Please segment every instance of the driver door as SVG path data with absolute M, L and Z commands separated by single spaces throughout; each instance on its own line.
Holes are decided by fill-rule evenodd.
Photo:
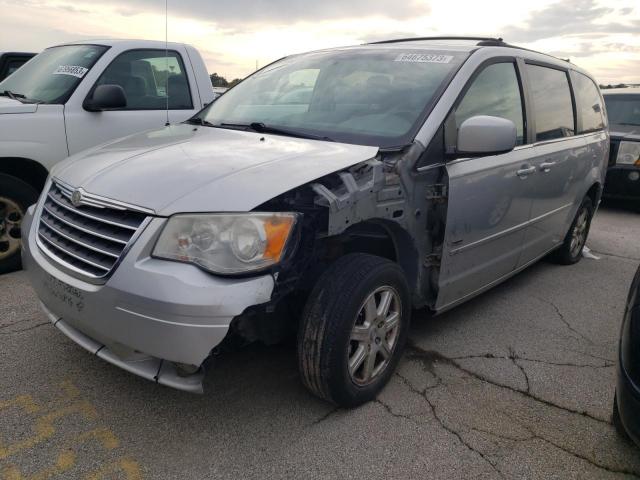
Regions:
M 532 199 L 527 194 L 527 186 L 531 148 L 524 144 L 526 139 L 525 108 L 516 59 L 489 64 L 480 68 L 458 101 L 445 125 L 447 145 L 455 145 L 457 129 L 465 119 L 478 115 L 487 115 L 505 118 L 514 122 L 517 129 L 517 147 L 512 151 L 504 154 L 452 159 L 446 165 L 449 181 L 447 217 L 439 280 L 439 290 L 436 306 L 437 310 L 449 308 L 486 289 L 514 271 L 517 266 L 532 205 Z

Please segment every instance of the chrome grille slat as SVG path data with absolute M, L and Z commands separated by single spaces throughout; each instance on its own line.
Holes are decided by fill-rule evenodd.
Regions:
M 112 207 L 110 199 L 104 199 L 104 206 L 98 197 L 87 198 L 82 197 L 80 204 L 73 204 L 71 200 L 74 190 L 67 185 L 57 184 L 55 180 L 45 198 L 40 215 L 38 227 L 38 239 L 40 247 L 49 257 L 74 272 L 96 279 L 106 277 L 115 267 L 127 250 L 148 214 L 132 209 Z
M 139 227 L 129 224 L 123 222 L 119 222 L 112 219 L 102 218 L 96 215 L 73 207 L 68 201 L 65 197 L 55 195 L 50 192 L 47 196 L 50 198 L 58 205 L 64 208 L 77 214 L 93 220 L 100 221 L 112 225 L 119 227 L 124 228 L 135 231 Z
M 46 241 L 50 245 L 56 249 L 67 255 L 87 264 L 107 272 L 111 269 L 104 266 L 81 257 L 60 246 L 57 242 L 49 238 L 41 232 L 39 234 L 40 238 Z
M 68 235 L 57 229 L 48 223 L 41 217 L 41 223 L 45 225 L 48 229 L 52 231 L 56 234 L 66 239 L 83 247 L 94 251 L 101 254 L 114 258 L 119 258 L 119 255 L 105 250 L 100 249 L 96 247 L 83 242 Z
M 80 226 L 65 218 L 60 216 L 55 213 L 51 211 L 50 207 L 45 204 L 44 209 L 48 214 L 60 221 L 82 232 L 96 236 L 110 241 L 126 245 L 127 241 L 122 239 L 115 238 L 86 228 L 87 227 Z

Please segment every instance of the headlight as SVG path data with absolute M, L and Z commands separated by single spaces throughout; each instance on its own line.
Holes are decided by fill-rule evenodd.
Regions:
M 155 246 L 153 253 L 154 257 L 192 263 L 214 273 L 225 274 L 239 274 L 263 269 L 278 263 L 291 243 L 290 237 L 299 214 L 295 213 L 249 213 L 245 214 L 198 214 L 176 215 L 170 218 L 163 230 Z
M 617 164 L 626 165 L 635 165 L 640 166 L 640 142 L 631 142 L 621 141 L 619 147 L 616 162 Z

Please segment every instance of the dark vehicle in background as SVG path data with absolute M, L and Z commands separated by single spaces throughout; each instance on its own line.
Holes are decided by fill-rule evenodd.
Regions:
M 629 437 L 640 447 L 640 268 L 639 268 L 630 291 L 622 327 L 619 351 L 619 364 L 618 368 L 616 398 L 614 402 L 613 419 L 615 425 L 622 434 Z
M 606 106 L 609 119 L 611 143 L 609 166 L 604 191 L 604 197 L 640 201 L 640 88 L 621 88 L 603 91 Z
M 29 60 L 36 55 L 35 53 L 13 52 L 0 52 L 0 81 L 4 80 L 8 76 L 18 69 Z

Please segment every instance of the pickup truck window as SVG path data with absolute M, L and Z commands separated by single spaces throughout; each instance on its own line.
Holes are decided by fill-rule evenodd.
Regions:
M 214 127 L 240 128 L 244 125 L 260 123 L 268 126 L 348 143 L 387 147 L 403 145 L 411 142 L 443 88 L 469 54 L 457 51 L 437 50 L 429 51 L 419 50 L 371 49 L 365 52 L 344 50 L 312 53 L 285 58 L 255 73 L 217 99 L 200 117 Z
M 127 106 L 121 110 L 164 110 L 167 106 L 167 91 L 169 99 L 168 108 L 174 110 L 189 109 L 193 108 L 189 86 L 183 62 L 179 54 L 175 51 L 153 50 L 131 50 L 123 53 L 113 60 L 97 81 L 96 85 L 113 84 L 121 86 L 124 90 L 127 101 Z
M 66 102 L 82 79 L 108 47 L 95 45 L 67 45 L 46 49 L 9 77 L 0 83 L 0 92 L 7 90 L 19 97 L 21 101 L 54 104 L 62 104 Z

